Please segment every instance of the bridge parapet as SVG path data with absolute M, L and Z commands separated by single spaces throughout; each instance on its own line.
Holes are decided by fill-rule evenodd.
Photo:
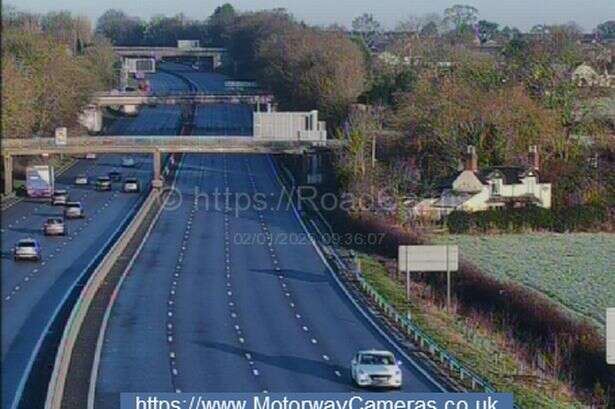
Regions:
M 138 92 L 104 92 L 96 93 L 92 99 L 92 103 L 98 106 L 158 104 L 164 105 L 185 104 L 239 103 L 255 105 L 260 104 L 268 104 L 273 102 L 274 98 L 271 93 L 252 90 L 234 90 L 232 91 L 187 92 L 159 93 L 149 95 Z
M 157 151 L 164 152 L 215 152 L 270 153 L 298 153 L 315 146 L 324 146 L 332 144 L 326 138 L 326 131 L 302 131 L 295 134 L 279 135 L 264 135 L 256 137 L 210 136 L 136 136 L 68 137 L 66 145 L 56 145 L 54 138 L 3 139 L 3 154 L 8 155 L 33 155 L 47 153 L 83 154 L 88 152 L 109 153 L 152 153 Z

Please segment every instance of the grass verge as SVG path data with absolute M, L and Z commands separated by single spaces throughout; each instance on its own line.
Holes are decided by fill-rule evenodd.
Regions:
M 572 391 L 562 382 L 534 371 L 527 367 L 519 357 L 508 335 L 497 331 L 484 319 L 479 316 L 465 318 L 453 312 L 449 314 L 427 294 L 424 287 L 416 283 L 410 283 L 413 296 L 410 302 L 406 302 L 404 283 L 393 278 L 388 272 L 384 264 L 368 255 L 360 255 L 363 277 L 392 305 L 401 313 L 410 313 L 412 320 L 437 342 L 475 371 L 481 374 L 500 391 L 513 393 L 516 403 L 523 408 L 581 408 L 585 405 L 573 399 Z

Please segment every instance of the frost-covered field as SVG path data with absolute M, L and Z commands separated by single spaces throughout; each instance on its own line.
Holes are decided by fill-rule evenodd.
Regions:
M 501 279 L 509 279 L 522 283 L 547 295 L 575 311 L 592 318 L 604 325 L 606 307 L 615 307 L 615 234 L 597 233 L 576 233 L 572 234 L 522 234 L 492 235 L 452 235 L 440 238 L 436 241 L 451 241 L 459 244 L 461 256 L 477 265 L 485 271 Z

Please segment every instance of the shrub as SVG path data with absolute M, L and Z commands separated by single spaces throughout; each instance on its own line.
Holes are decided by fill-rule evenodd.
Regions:
M 470 228 L 470 214 L 465 212 L 459 211 L 454 211 L 447 217 L 446 221 L 449 232 L 456 234 L 461 234 L 469 232 Z
M 579 205 L 579 206 L 557 209 L 547 209 L 535 206 L 523 208 L 516 208 L 491 209 L 484 211 L 471 213 L 460 211 L 454 211 L 445 220 L 450 233 L 455 234 L 460 234 L 472 232 L 486 232 L 493 229 L 503 232 L 519 232 L 523 230 L 545 230 L 558 232 L 575 231 L 586 231 L 601 228 L 611 218 L 609 208 L 601 205 Z

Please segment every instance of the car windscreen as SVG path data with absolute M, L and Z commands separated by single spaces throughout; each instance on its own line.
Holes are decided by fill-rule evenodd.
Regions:
M 361 364 L 366 365 L 394 365 L 395 363 L 394 359 L 391 355 L 369 354 L 363 354 L 361 357 Z
M 16 245 L 19 247 L 27 248 L 28 247 L 35 247 L 35 243 L 33 242 L 20 242 Z

